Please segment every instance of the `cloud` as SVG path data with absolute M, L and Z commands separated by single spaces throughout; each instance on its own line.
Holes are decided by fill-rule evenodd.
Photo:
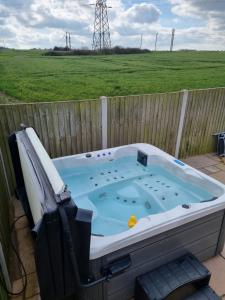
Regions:
M 125 12 L 124 15 L 129 23 L 130 25 L 132 22 L 141 24 L 144 23 L 153 23 L 159 20 L 159 18 L 161 14 L 161 12 L 155 5 L 146 3 L 142 3 L 140 4 L 136 4 L 134 5 Z
M 14 37 L 16 35 L 9 29 L 5 28 L 5 30 L 1 32 L 1 39 L 3 39 L 8 38 L 6 39 Z M 1 24 L 1 19 L 0 21 L 0 26 Z
M 91 32 L 90 19 L 93 18 L 93 13 L 92 8 L 81 4 L 81 2 L 70 0 L 56 0 L 52 1 L 40 0 L 0 0 L 0 40 L 3 35 L 7 45 L 12 47 L 27 48 L 34 44 L 38 44 L 38 39 L 40 39 L 40 45 L 42 45 L 46 42 L 45 47 L 52 47 L 55 45 L 63 46 L 65 42 L 63 37 L 66 31 L 69 31 L 72 35 L 72 40 L 77 45 L 82 44 L 86 38 L 90 36 Z M 14 41 L 10 38 L 12 35 L 16 35 Z M 81 43 L 77 43 L 79 39 Z M 8 42 L 7 39 L 7 33 L 8 35 Z
M 10 8 L 14 10 L 20 9 L 22 8 L 29 9 L 29 8 L 32 3 L 32 1 L 28 0 L 1 0 L 0 3 L 0 5 L 2 5 L 6 7 Z
M 84 35 L 90 33 L 89 24 L 85 22 L 77 21 L 73 19 L 58 18 L 54 16 L 50 15 L 43 14 L 41 19 L 33 20 L 33 22 L 29 20 L 19 17 L 19 19 L 24 25 L 32 27 L 41 29 L 45 28 L 60 29 L 65 31 L 69 31 L 77 34 Z
M 140 34 L 148 33 L 149 34 L 156 25 L 160 18 L 161 12 L 156 6 L 148 3 L 143 3 L 139 4 L 135 4 L 126 10 L 122 10 L 116 17 L 116 22 L 112 22 L 112 29 L 118 32 L 122 36 L 140 36 Z M 153 31 L 155 32 L 155 28 Z
M 224 16 L 225 8 L 225 1 L 219 0 L 170 0 L 170 1 L 172 5 L 172 12 L 177 15 L 180 16 L 189 17 L 193 17 L 197 19 L 201 19 L 207 22 L 208 28 L 212 30 L 223 31 L 225 28 L 225 20 Z

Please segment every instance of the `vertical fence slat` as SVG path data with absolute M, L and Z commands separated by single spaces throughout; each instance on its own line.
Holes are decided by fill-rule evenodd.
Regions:
M 96 103 L 97 102 L 93 101 L 91 102 L 90 102 L 91 118 L 91 129 L 92 145 L 92 149 L 95 150 L 97 149 L 97 143 L 96 126 L 96 122 L 97 114 L 96 107 Z M 107 133 L 106 131 L 106 135 L 107 137 Z
M 126 104 L 128 107 L 128 144 L 131 144 L 132 142 L 132 126 L 133 122 L 132 121 L 133 115 L 132 117 L 133 109 L 133 102 L 131 97 L 128 97 L 127 102 L 126 100 Z

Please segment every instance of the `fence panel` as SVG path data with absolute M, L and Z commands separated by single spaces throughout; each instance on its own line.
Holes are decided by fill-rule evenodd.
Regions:
M 55 157 L 67 155 L 94 150 L 101 148 L 101 113 L 100 100 L 89 100 L 87 101 L 60 102 L 46 103 L 39 103 L 7 105 L 0 105 L 0 122 L 3 128 L 3 135 L 5 138 L 14 131 L 19 130 L 21 122 L 25 124 L 25 125 L 34 127 L 50 156 Z
M 189 95 L 187 108 L 183 132 L 180 151 L 180 157 L 184 157 L 207 153 L 215 151 L 215 143 L 214 139 L 212 135 L 217 132 L 221 131 L 225 131 L 225 88 L 216 88 L 218 89 L 198 90 L 189 91 Z
M 3 163 L 2 157 L 0 154 L 0 240 L 8 267 L 9 267 L 10 241 L 10 208 L 9 201 L 10 201 L 5 174 L 5 169 Z M 0 299 L 4 300 L 8 299 L 6 293 L 0 284 Z M 3 275 L 1 274 L 0 274 L 1 277 Z M 1 152 L 1 147 L 0 150 Z
M 178 92 L 177 93 L 159 94 L 137 96 L 117 97 L 112 97 L 108 99 L 108 146 L 113 147 L 127 144 L 138 143 L 150 143 L 174 155 L 175 151 L 176 141 L 180 115 L 181 107 L 181 102 L 182 93 Z
M 54 103 L 32 103 L 24 104 L 0 105 L 0 126 L 1 144 L 4 151 L 3 155 L 6 162 L 9 181 L 11 185 L 10 187 L 13 191 L 14 179 L 7 140 L 9 134 L 20 129 L 20 124 L 23 123 L 34 128 L 39 136 L 45 148 L 52 158 L 101 149 L 102 144 L 101 137 L 101 104 L 100 100 L 89 100 L 87 101 L 53 102 Z

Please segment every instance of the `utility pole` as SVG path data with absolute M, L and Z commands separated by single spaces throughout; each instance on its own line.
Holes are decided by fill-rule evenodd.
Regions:
M 65 36 L 66 42 L 66 50 L 71 50 L 71 34 L 68 32 L 67 31 Z
M 155 51 L 157 51 L 157 47 L 158 37 L 158 31 L 155 36 Z
M 140 49 L 142 49 L 143 39 L 143 35 L 141 34 L 140 47 Z
M 71 34 L 69 32 L 69 50 L 71 50 Z
M 107 0 L 96 0 L 95 9 L 94 34 L 93 32 L 93 44 L 92 46 L 93 50 L 102 52 L 101 51 L 104 49 L 111 49 L 111 41 L 109 25 L 108 16 L 108 8 L 112 8 L 107 6 L 106 1 Z
M 175 29 L 172 29 L 171 43 L 170 48 L 170 52 L 174 51 L 173 50 L 174 44 L 175 33 Z
M 68 33 L 67 31 L 65 36 L 66 42 L 66 50 L 68 50 Z

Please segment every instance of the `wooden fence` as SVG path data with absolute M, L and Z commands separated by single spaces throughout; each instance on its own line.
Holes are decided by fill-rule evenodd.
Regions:
M 10 211 L 10 206 L 9 208 L 10 200 L 10 196 L 6 177 L 5 168 L 3 164 L 3 159 L 1 155 L 1 150 L 0 153 L 0 241 L 3 252 L 4 255 L 6 260 L 6 264 L 9 266 L 10 243 L 10 217 L 9 219 Z M 7 294 L 0 284 L 0 299 L 2 300 L 6 300 L 7 298 Z M 1 274 L 0 274 L 1 277 L 3 275 Z

